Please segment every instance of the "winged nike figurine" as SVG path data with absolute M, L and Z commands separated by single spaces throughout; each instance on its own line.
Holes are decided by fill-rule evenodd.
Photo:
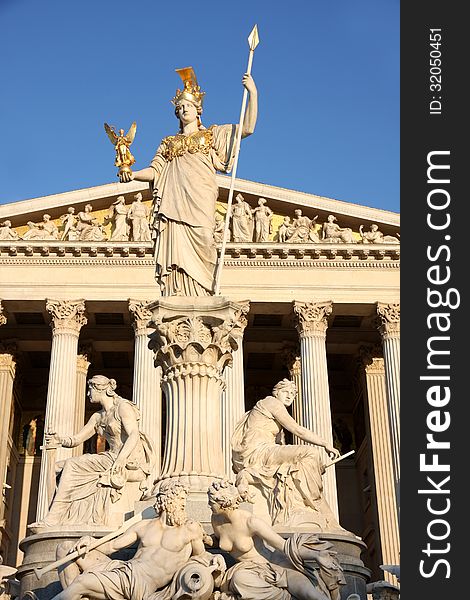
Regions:
M 119 167 L 119 173 L 126 171 L 131 172 L 131 165 L 135 163 L 135 159 L 129 149 L 134 139 L 136 131 L 136 122 L 133 122 L 129 130 L 125 136 L 124 133 L 124 129 L 120 129 L 118 135 L 116 132 L 114 127 L 104 123 L 105 130 L 111 142 L 115 147 L 116 155 L 115 162 L 115 166 Z

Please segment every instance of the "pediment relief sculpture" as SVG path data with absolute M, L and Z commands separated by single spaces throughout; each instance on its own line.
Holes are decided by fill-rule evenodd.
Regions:
M 337 221 L 337 217 L 333 215 L 329 215 L 326 222 L 323 223 L 321 236 L 321 240 L 328 243 L 356 243 L 353 233 L 351 228 L 340 227 L 336 222 Z
M 49 214 L 43 214 L 43 222 L 35 223 L 29 220 L 27 224 L 29 229 L 26 232 L 22 237 L 23 240 L 55 240 L 59 238 L 58 228 L 51 218 Z
M 363 225 L 360 225 L 359 229 L 363 244 L 364 243 L 382 244 L 387 243 L 400 243 L 399 236 L 397 237 L 388 235 L 384 235 L 379 229 L 377 224 L 370 224 L 370 231 L 364 231 Z
M 9 241 L 18 240 L 19 236 L 17 232 L 12 228 L 10 220 L 4 220 L 0 225 L 0 241 Z

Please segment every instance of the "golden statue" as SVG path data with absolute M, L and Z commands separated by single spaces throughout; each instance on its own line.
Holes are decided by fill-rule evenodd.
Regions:
M 131 165 L 135 163 L 135 159 L 130 150 L 130 146 L 134 141 L 136 130 L 136 122 L 133 122 L 127 134 L 124 136 L 124 129 L 120 129 L 118 135 L 116 132 L 114 126 L 109 126 L 106 122 L 104 125 L 105 130 L 110 140 L 115 147 L 116 155 L 115 162 L 115 166 L 119 167 L 118 177 L 123 172 L 132 173 Z

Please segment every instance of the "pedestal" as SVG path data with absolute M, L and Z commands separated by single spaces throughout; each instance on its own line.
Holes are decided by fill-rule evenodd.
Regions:
M 199 513 L 200 520 L 207 522 L 210 517 L 207 501 L 207 490 L 213 479 L 225 479 L 222 440 L 221 395 L 225 387 L 223 371 L 232 360 L 232 352 L 237 349 L 243 325 L 244 311 L 246 303 L 238 304 L 221 297 L 169 297 L 157 301 L 147 306 L 152 314 L 150 325 L 156 330 L 150 336 L 150 346 L 155 353 L 155 366 L 162 367 L 162 389 L 165 395 L 167 408 L 166 439 L 161 474 L 156 482 L 169 478 L 176 478 L 189 487 L 188 511 L 193 510 Z

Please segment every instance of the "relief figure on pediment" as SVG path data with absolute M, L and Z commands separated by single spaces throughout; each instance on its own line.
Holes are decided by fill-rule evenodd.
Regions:
M 86 425 L 77 434 L 70 436 L 46 432 L 45 438 L 46 446 L 73 448 L 82 444 L 96 433 L 106 438 L 109 449 L 97 454 L 87 454 L 67 459 L 55 465 L 59 475 L 57 487 L 48 512 L 43 521 L 33 525 L 51 527 L 71 524 L 90 525 L 106 525 L 109 517 L 111 505 L 120 498 L 128 482 L 139 482 L 143 495 L 150 484 L 148 480 L 155 460 L 153 446 L 150 440 L 139 429 L 140 414 L 136 406 L 131 402 L 121 397 L 115 392 L 116 382 L 101 375 L 96 375 L 88 381 L 88 397 L 91 403 L 101 405 L 101 409 L 93 414 Z
M 109 209 L 106 219 L 112 223 L 112 230 L 110 240 L 113 241 L 128 241 L 129 237 L 128 212 L 129 208 L 125 204 L 125 196 L 119 196 Z
M 289 243 L 316 243 L 320 241 L 314 228 L 317 216 L 312 219 L 302 214 L 302 209 L 294 209 L 294 218 L 290 227 L 287 227 L 285 231 L 285 241 Z
M 236 474 L 236 485 L 242 495 L 249 494 L 249 485 L 255 485 L 266 499 L 273 526 L 279 524 L 297 526 L 309 524 L 310 529 L 321 531 L 342 530 L 324 497 L 322 478 L 325 468 L 323 447 L 331 459 L 339 458 L 339 451 L 326 441 L 312 431 L 301 426 L 290 416 L 287 409 L 294 401 L 297 391 L 295 382 L 284 379 L 273 387 L 272 395 L 258 401 L 253 408 L 245 414 L 236 426 L 231 439 L 233 469 Z M 308 443 L 305 445 L 286 445 L 284 429 Z
M 18 240 L 19 236 L 17 232 L 13 229 L 11 225 L 12 225 L 10 220 L 4 220 L 0 225 L 0 241 L 9 241 Z
M 67 241 L 71 241 L 78 240 L 79 236 L 76 226 L 77 219 L 75 215 L 75 208 L 70 206 L 67 210 L 67 213 L 63 214 L 60 218 L 63 228 L 60 240 Z
M 84 210 L 78 213 L 78 221 L 76 228 L 79 234 L 79 241 L 101 241 L 105 240 L 105 235 L 103 231 L 102 226 L 92 214 L 93 207 L 88 203 L 84 208 Z
M 151 241 L 151 234 L 149 224 L 149 216 L 150 212 L 146 205 L 142 203 L 142 195 L 139 191 L 134 197 L 134 201 L 131 205 L 127 216 L 131 223 L 131 237 L 132 241 Z
M 223 239 L 225 228 L 225 219 L 220 213 L 216 212 L 215 217 L 214 240 L 216 244 L 221 244 Z M 226 234 L 226 240 L 228 243 L 231 239 L 231 235 L 229 227 Z
M 59 235 L 57 226 L 55 224 L 51 219 L 50 214 L 43 214 L 43 222 L 35 223 L 29 220 L 27 224 L 29 228 L 26 232 L 22 237 L 23 240 L 53 240 L 58 239 Z
M 329 243 L 356 243 L 356 240 L 354 238 L 353 233 L 351 228 L 342 228 L 336 223 L 337 219 L 334 215 L 329 215 L 326 222 L 323 223 L 322 232 L 322 241 Z
M 258 203 L 258 207 L 252 210 L 254 221 L 254 241 L 257 243 L 262 242 L 266 242 L 269 240 L 269 236 L 272 232 L 272 224 L 273 212 L 270 208 L 266 206 L 266 199 L 262 198 L 259 198 Z
M 216 203 L 219 192 L 215 172 L 230 172 L 235 156 L 237 125 L 227 124 L 204 127 L 201 121 L 204 93 L 199 86 L 193 69 L 189 67 L 177 70 L 183 82 L 183 89 L 178 89 L 172 101 L 175 107 L 175 115 L 179 122 L 179 131 L 162 140 L 149 167 L 131 173 L 125 172 L 120 174 L 120 181 L 126 183 L 133 180 L 149 182 L 153 192 L 154 207 L 151 221 L 156 233 L 156 274 L 163 296 L 202 296 L 214 294 L 214 278 L 217 259 L 217 253 L 214 237 Z M 242 139 L 254 132 L 257 113 L 257 91 L 252 76 L 247 74 L 241 80 L 249 96 L 241 135 Z
M 251 242 L 253 239 L 253 219 L 252 210 L 249 204 L 244 201 L 244 197 L 238 193 L 235 199 L 236 201 L 232 207 L 232 238 L 233 242 Z
M 360 225 L 359 230 L 362 238 L 362 242 L 365 243 L 381 244 L 388 243 L 399 243 L 400 241 L 398 237 L 388 235 L 384 235 L 379 229 L 377 224 L 370 224 L 370 231 L 364 231 L 363 225 Z

